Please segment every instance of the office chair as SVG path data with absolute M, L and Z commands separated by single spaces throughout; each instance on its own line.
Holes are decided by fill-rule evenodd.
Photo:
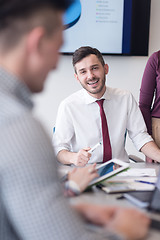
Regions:
M 140 158 L 135 155 L 128 155 L 129 159 L 130 160 L 136 163 L 145 162 L 144 160 Z

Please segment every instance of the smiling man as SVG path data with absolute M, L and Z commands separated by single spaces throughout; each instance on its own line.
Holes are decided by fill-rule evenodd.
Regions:
M 103 62 L 104 61 L 99 62 L 96 60 L 98 60 L 96 55 L 94 54 L 90 54 L 92 55 L 87 56 L 82 60 L 84 61 L 79 61 L 76 63 L 75 72 L 76 73 L 75 76 L 82 86 L 89 94 L 95 98 L 99 99 L 104 93 L 106 89 L 105 84 L 106 80 L 105 76 L 108 72 L 108 65 Z
M 138 151 L 142 151 L 145 155 L 149 156 L 153 159 L 160 162 L 160 151 L 153 141 L 151 137 L 147 132 L 143 117 L 135 100 L 130 92 L 123 90 L 106 87 L 106 76 L 108 73 L 108 66 L 105 62 L 101 54 L 97 49 L 89 47 L 82 47 L 77 49 L 73 55 L 73 64 L 75 72 L 75 77 L 83 88 L 62 101 L 59 107 L 53 139 L 53 144 L 59 161 L 65 164 L 73 164 L 77 166 L 84 166 L 88 163 L 100 162 L 109 160 L 112 158 L 118 158 L 124 161 L 128 162 L 128 156 L 125 147 L 125 139 L 127 132 Z M 99 142 L 103 143 L 96 148 L 92 154 L 88 151 Z M 98 99 L 103 103 L 103 108 L 100 108 Z M 107 120 L 103 120 L 106 116 Z

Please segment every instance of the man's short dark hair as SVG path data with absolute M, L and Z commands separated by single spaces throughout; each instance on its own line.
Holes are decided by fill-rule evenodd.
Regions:
M 74 2 L 74 0 L 23 0 L 0 0 L 0 30 L 6 26 L 8 19 L 20 18 L 24 18 L 31 14 L 36 10 L 48 7 L 60 10 L 66 10 L 70 5 L 70 4 Z
M 75 0 L 0 0 L 0 45 L 2 46 L 1 51 L 5 52 L 8 51 L 16 45 L 17 45 L 23 35 L 28 32 L 32 29 L 37 26 L 42 26 L 45 30 L 47 35 L 53 34 L 59 27 L 60 23 L 57 16 L 58 12 L 66 10 Z
M 90 47 L 91 46 L 85 46 L 81 47 L 74 52 L 72 60 L 73 67 L 74 67 L 76 73 L 76 71 L 75 64 L 82 60 L 84 58 L 92 54 L 96 55 L 99 60 L 104 67 L 105 63 L 104 60 L 102 56 L 102 55 L 98 49 Z

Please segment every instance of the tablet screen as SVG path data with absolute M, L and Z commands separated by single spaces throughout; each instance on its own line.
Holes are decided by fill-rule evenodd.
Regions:
M 118 159 L 111 159 L 113 160 L 109 160 L 109 161 L 104 163 L 97 167 L 97 172 L 99 176 L 99 177 L 96 178 L 92 180 L 89 184 L 89 186 L 90 186 L 108 178 L 114 175 L 123 170 L 127 169 L 129 166 L 129 164 Z
M 112 162 L 99 168 L 98 171 L 99 177 L 101 177 L 107 174 L 108 173 L 112 172 L 117 169 L 121 167 L 122 167 L 122 166 L 116 163 Z

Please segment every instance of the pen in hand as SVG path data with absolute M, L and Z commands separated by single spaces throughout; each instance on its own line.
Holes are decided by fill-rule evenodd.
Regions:
M 88 151 L 88 153 L 91 153 L 98 147 L 103 143 L 99 142 L 97 144 Z

